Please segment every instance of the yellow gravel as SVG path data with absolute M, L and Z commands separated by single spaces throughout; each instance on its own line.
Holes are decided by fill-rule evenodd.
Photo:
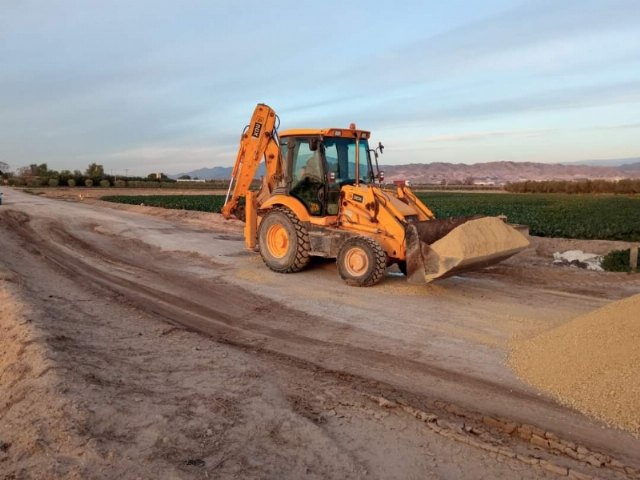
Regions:
M 510 364 L 521 379 L 556 398 L 562 403 L 617 427 L 640 434 L 640 294 L 605 306 L 528 340 L 514 342 L 510 356 Z
M 455 228 L 448 234 L 430 245 L 429 254 L 425 259 L 426 275 L 427 281 L 437 279 L 456 267 L 463 267 L 479 263 L 484 265 L 493 263 L 495 259 L 521 251 L 529 245 L 529 239 L 497 217 L 484 217 L 469 221 Z

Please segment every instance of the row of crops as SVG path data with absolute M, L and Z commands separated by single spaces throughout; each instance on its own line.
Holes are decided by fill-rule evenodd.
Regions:
M 225 196 L 219 195 L 139 195 L 137 196 L 102 196 L 101 200 L 112 202 L 136 205 L 142 205 L 172 209 L 191 210 L 207 212 L 220 212 L 224 203 Z
M 541 236 L 586 239 L 595 239 L 640 241 L 640 196 L 537 194 L 504 194 L 435 192 L 417 194 L 440 218 L 471 215 L 506 215 L 510 222 L 529 225 L 531 234 Z M 106 196 L 103 200 L 137 205 L 141 204 L 166 208 L 219 212 L 224 202 L 224 195 L 163 195 L 161 196 Z
M 595 239 L 640 241 L 640 196 L 544 194 L 494 194 L 466 193 L 425 193 L 419 195 L 424 202 L 432 208 L 438 217 L 460 216 L 477 214 L 486 215 L 506 215 L 510 222 L 529 225 L 531 234 L 539 236 L 585 239 Z

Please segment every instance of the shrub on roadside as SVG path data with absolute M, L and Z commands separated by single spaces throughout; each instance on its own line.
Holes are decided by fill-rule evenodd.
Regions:
M 591 180 L 587 179 L 579 180 L 558 180 L 530 181 L 507 183 L 504 187 L 506 191 L 516 193 L 552 193 L 585 194 L 590 193 L 635 194 L 640 193 L 640 179 L 635 179 L 629 178 L 618 180 L 605 180 L 601 179 Z
M 86 187 L 92 187 L 93 185 L 93 180 L 89 178 L 85 180 L 84 183 Z
M 59 184 L 59 180 L 56 178 L 50 178 L 48 182 L 49 187 L 57 187 Z
M 100 179 L 99 185 L 104 188 L 112 186 L 109 180 L 105 179 L 101 180 Z
M 67 181 L 67 185 L 70 187 L 74 187 L 76 186 L 76 182 L 75 179 L 71 178 L 70 177 Z
M 130 188 L 159 188 L 160 186 L 160 182 L 150 181 L 129 180 L 127 186 Z
M 35 178 L 30 178 L 26 180 L 26 185 L 30 187 L 38 187 L 47 185 L 47 181 L 48 180 L 37 177 L 33 177 Z
M 602 264 L 603 269 L 607 271 L 618 272 L 630 272 L 630 249 L 626 249 L 624 250 L 615 250 L 610 252 L 604 256 Z
M 25 183 L 23 179 L 19 177 L 14 177 L 9 179 L 9 184 L 10 186 L 14 186 L 21 187 L 25 185 Z
M 127 186 L 126 181 L 122 180 L 117 180 L 114 182 L 114 186 L 117 188 L 124 188 Z
M 42 191 L 35 191 L 31 189 L 24 189 L 23 192 L 31 195 L 39 196 L 44 194 L 44 192 Z

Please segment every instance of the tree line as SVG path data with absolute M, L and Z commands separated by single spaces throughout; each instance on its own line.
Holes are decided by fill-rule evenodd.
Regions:
M 565 180 L 533 181 L 528 181 L 507 183 L 504 187 L 505 190 L 514 193 L 556 193 L 579 194 L 597 193 L 606 194 L 640 194 L 640 179 L 602 180 L 591 180 L 586 179 L 573 181 Z
M 32 164 L 27 167 L 21 167 L 14 172 L 10 171 L 8 163 L 0 162 L 0 179 L 10 186 L 45 187 L 55 187 L 62 186 L 74 187 L 78 186 L 87 187 L 108 187 L 112 186 L 119 187 L 175 187 L 177 182 L 163 173 L 152 173 L 145 177 L 137 176 L 130 176 L 110 175 L 105 173 L 103 165 L 92 163 L 88 165 L 84 172 L 79 170 L 57 170 L 49 169 L 47 163 L 37 164 Z M 181 183 L 181 187 L 191 187 L 195 185 Z M 205 187 L 201 183 L 198 187 Z M 213 188 L 209 183 L 208 188 Z
M 49 169 L 46 163 L 40 164 L 32 164 L 26 167 L 19 168 L 14 172 L 9 172 L 6 168 L 1 174 L 4 179 L 9 185 L 18 186 L 27 186 L 34 187 L 49 186 L 53 187 L 58 186 L 109 186 L 114 185 L 117 180 L 116 176 L 105 174 L 103 166 L 99 164 L 93 163 L 88 166 L 84 172 L 77 170 L 57 170 Z
M 4 183 L 11 186 L 24 187 L 104 187 L 133 188 L 169 188 L 192 189 L 227 189 L 230 180 L 219 179 L 202 182 L 179 182 L 170 178 L 164 173 L 151 173 L 145 177 L 139 176 L 127 176 L 106 174 L 102 165 L 94 163 L 89 164 L 85 171 L 75 170 L 57 170 L 49 169 L 47 163 L 37 164 L 32 164 L 27 167 L 22 167 L 12 172 L 8 164 L 0 161 L 0 185 Z M 186 175 L 182 175 L 179 180 L 199 180 Z

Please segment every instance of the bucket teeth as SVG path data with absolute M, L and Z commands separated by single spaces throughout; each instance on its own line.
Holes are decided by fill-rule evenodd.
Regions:
M 462 217 L 413 223 L 407 226 L 405 238 L 406 246 L 407 280 L 411 283 L 425 283 L 459 273 L 486 267 L 502 261 L 519 252 L 529 245 L 528 239 L 521 233 L 498 217 Z

